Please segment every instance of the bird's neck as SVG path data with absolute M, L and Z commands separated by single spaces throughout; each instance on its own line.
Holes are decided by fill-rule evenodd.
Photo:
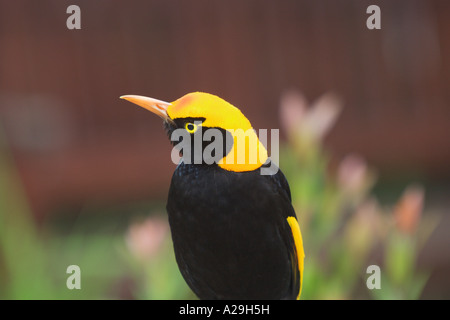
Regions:
M 255 130 L 252 128 L 245 131 L 240 129 L 229 131 L 233 138 L 233 145 L 227 155 L 218 162 L 218 166 L 223 169 L 230 171 L 239 172 L 252 171 L 259 168 L 267 161 L 268 157 L 267 150 L 261 142 L 256 134 Z

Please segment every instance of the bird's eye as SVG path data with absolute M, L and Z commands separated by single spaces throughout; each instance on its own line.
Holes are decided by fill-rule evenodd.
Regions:
M 198 127 L 196 124 L 192 123 L 187 123 L 185 124 L 185 128 L 189 133 L 193 133 L 197 131 Z

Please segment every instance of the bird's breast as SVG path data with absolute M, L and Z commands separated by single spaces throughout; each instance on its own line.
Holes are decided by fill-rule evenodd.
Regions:
M 276 212 L 277 205 L 265 177 L 256 172 L 237 173 L 224 170 L 218 167 L 189 165 L 181 163 L 175 171 L 170 188 L 167 208 L 176 257 L 182 273 L 188 283 L 201 298 L 215 298 L 238 297 L 240 291 L 247 297 L 264 298 L 279 294 L 287 287 L 290 280 L 290 266 L 289 255 L 284 245 L 280 231 L 277 227 L 282 219 L 281 215 Z M 208 292 L 209 288 L 214 288 L 214 295 L 221 292 L 222 296 L 215 296 Z

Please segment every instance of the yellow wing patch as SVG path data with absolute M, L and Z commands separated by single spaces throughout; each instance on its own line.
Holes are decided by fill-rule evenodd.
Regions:
M 299 292 L 297 298 L 297 299 L 301 299 L 300 298 L 302 287 L 303 280 L 304 258 L 305 256 L 303 246 L 303 242 L 299 224 L 295 217 L 288 217 L 287 220 L 291 229 L 293 235 L 297 258 L 298 260 L 298 266 L 300 274 L 300 285 Z

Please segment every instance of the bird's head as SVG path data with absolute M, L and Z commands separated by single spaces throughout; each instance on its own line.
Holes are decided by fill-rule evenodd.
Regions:
M 258 138 L 249 121 L 237 107 L 214 95 L 200 92 L 195 92 L 187 94 L 171 103 L 147 97 L 134 95 L 126 95 L 121 97 L 146 109 L 160 116 L 164 121 L 165 126 L 172 141 L 173 135 L 176 131 L 187 134 L 192 138 L 192 147 L 196 141 L 202 141 L 201 150 L 204 155 L 210 143 L 222 143 L 222 152 L 215 162 L 223 169 L 236 172 L 251 171 L 257 169 L 266 162 L 268 158 L 267 151 Z M 208 129 L 215 129 L 214 133 L 220 133 L 223 139 L 219 139 Z

